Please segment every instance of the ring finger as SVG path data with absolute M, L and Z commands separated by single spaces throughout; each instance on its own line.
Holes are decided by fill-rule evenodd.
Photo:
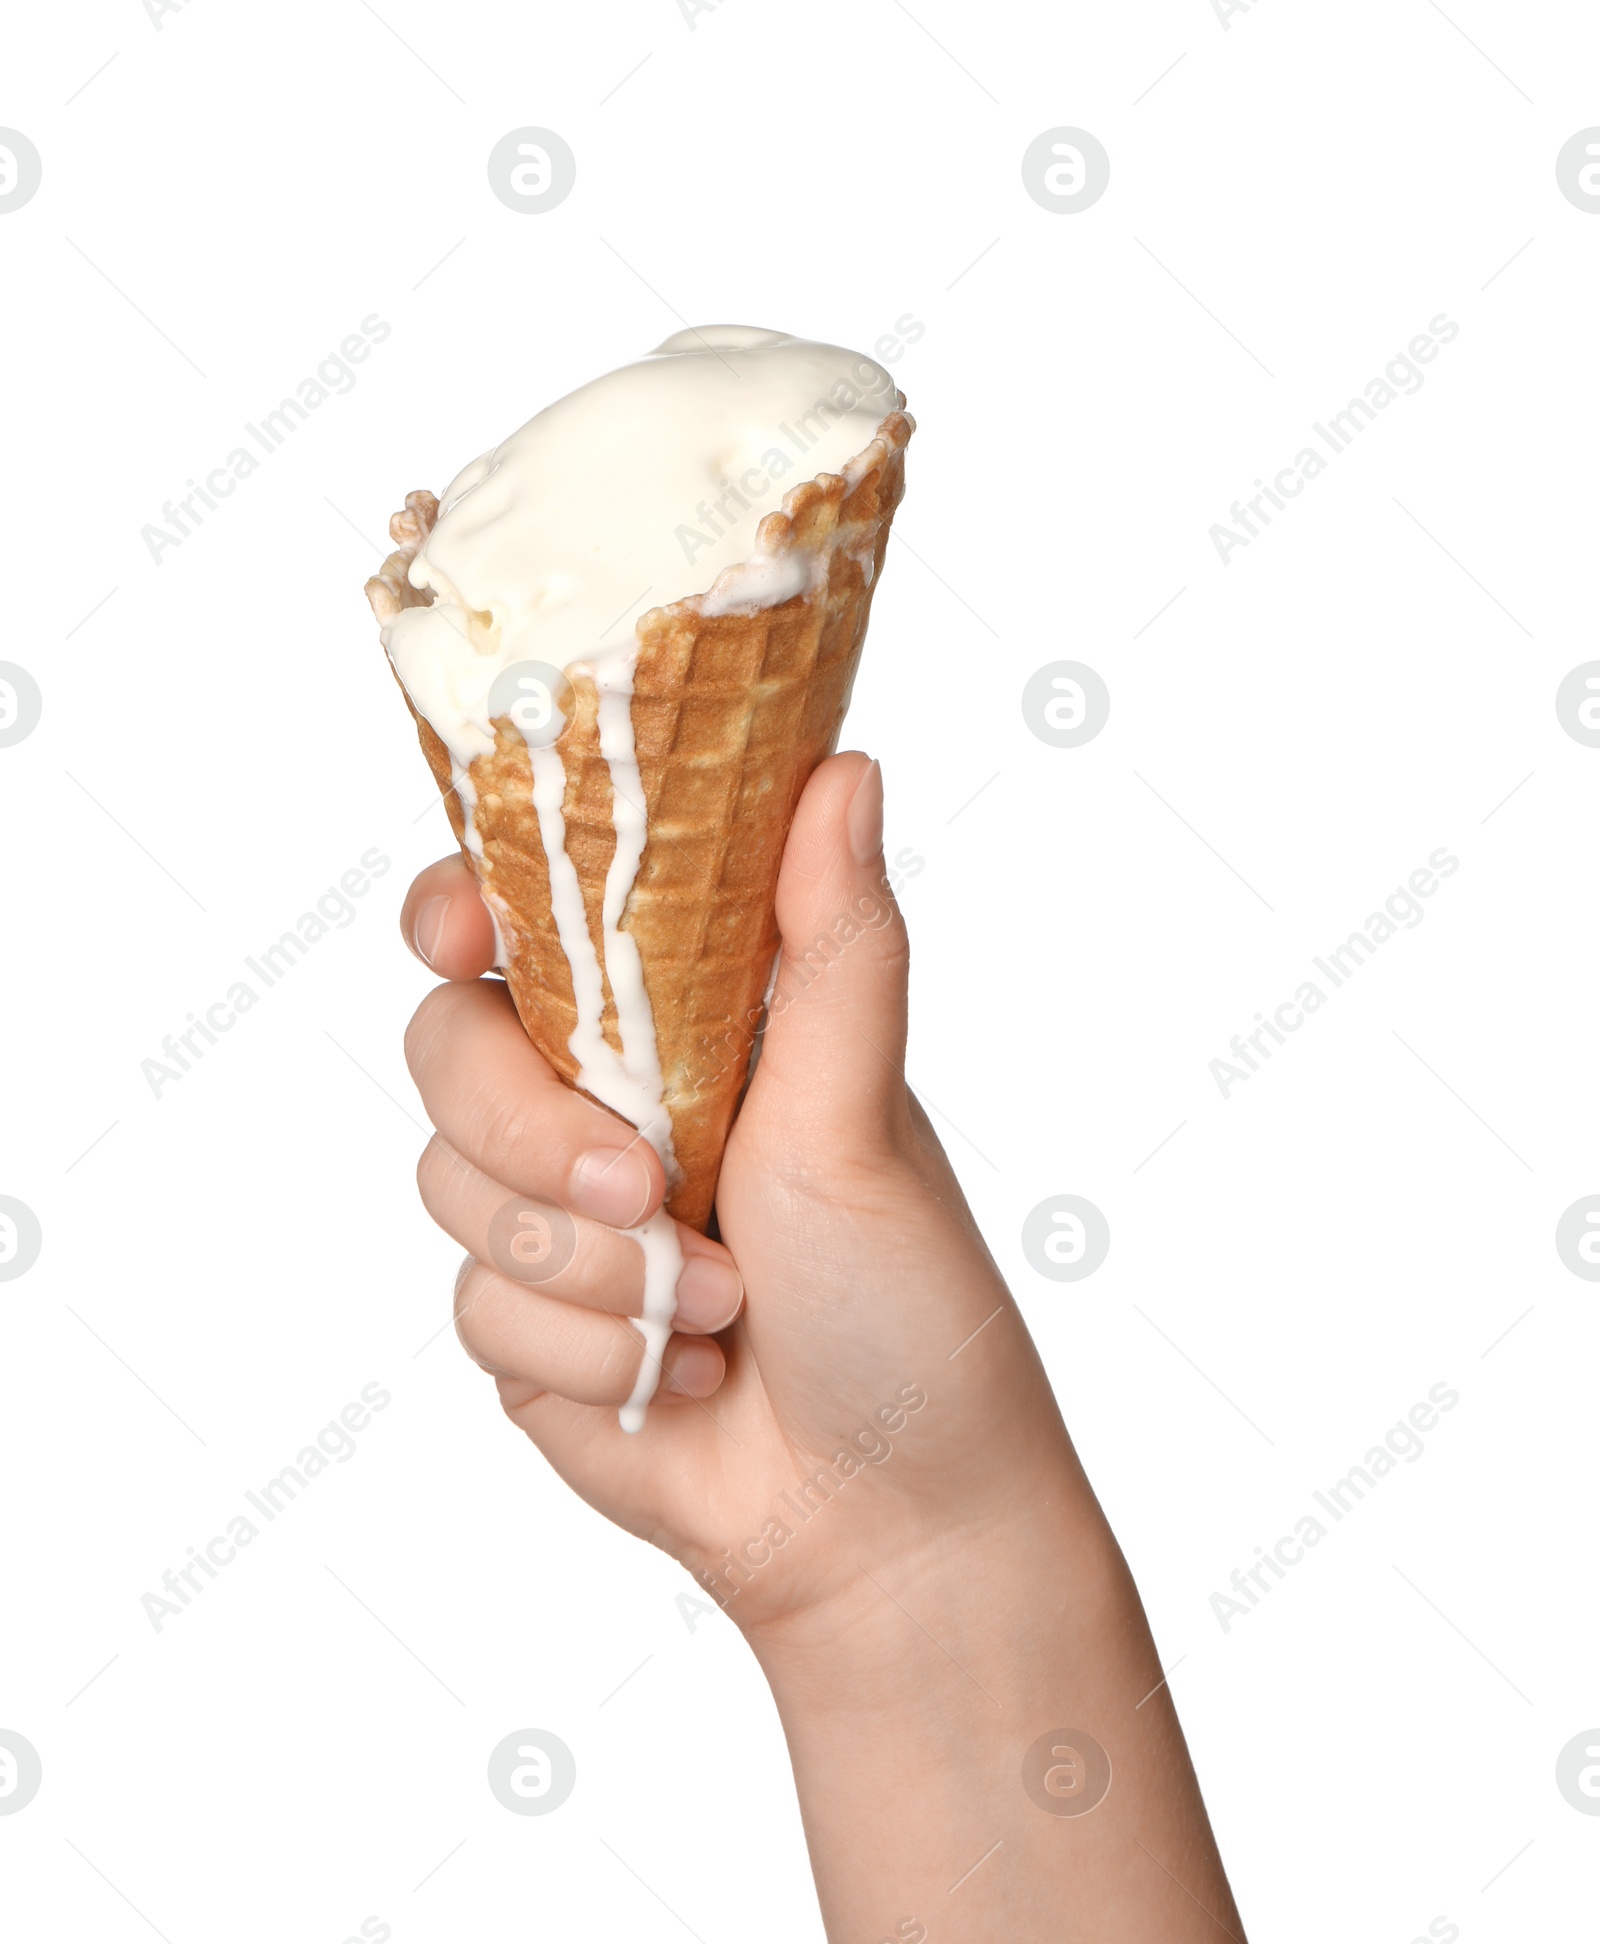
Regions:
M 521 1286 L 475 1260 L 466 1264 L 454 1294 L 457 1336 L 473 1360 L 498 1378 L 513 1377 L 581 1404 L 619 1407 L 632 1396 L 646 1351 L 639 1333 L 621 1317 L 579 1308 L 536 1288 Z M 722 1349 L 709 1337 L 671 1336 L 657 1373 L 657 1394 L 704 1398 L 718 1389 L 726 1369 Z

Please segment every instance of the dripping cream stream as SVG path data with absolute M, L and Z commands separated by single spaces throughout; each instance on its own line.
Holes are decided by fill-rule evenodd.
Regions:
M 557 933 L 570 968 L 578 1017 L 569 1044 L 588 1092 L 634 1123 L 660 1156 L 670 1185 L 675 1169 L 654 1024 L 636 942 L 619 928 L 643 853 L 647 828 L 631 721 L 632 678 L 635 655 L 590 671 L 599 692 L 600 742 L 611 775 L 616 848 L 605 882 L 603 905 L 604 975 L 589 929 L 576 869 L 565 848 L 565 766 L 555 742 L 529 738 L 534 803 L 546 857 Z M 643 1315 L 634 1322 L 644 1344 L 635 1388 L 619 1414 L 623 1430 L 643 1430 L 647 1406 L 656 1390 L 676 1308 L 676 1285 L 683 1266 L 675 1222 L 663 1207 L 640 1227 L 627 1231 L 642 1246 L 645 1274 Z M 619 1059 L 602 1030 L 604 976 L 609 974 L 623 1049 Z

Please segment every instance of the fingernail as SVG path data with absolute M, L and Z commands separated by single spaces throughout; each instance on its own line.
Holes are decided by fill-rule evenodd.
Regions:
M 881 765 L 874 759 L 863 774 L 849 805 L 847 816 L 847 831 L 851 852 L 858 863 L 864 865 L 874 862 L 882 853 L 884 796 Z
M 434 957 L 440 945 L 447 919 L 450 900 L 447 895 L 438 895 L 425 902 L 418 912 L 412 931 L 413 948 L 419 958 L 432 969 L 434 965 Z
M 575 1213 L 617 1228 L 631 1228 L 641 1222 L 654 1194 L 654 1183 L 648 1165 L 636 1149 L 597 1149 L 582 1156 L 574 1166 L 569 1190 L 570 1206 Z
M 677 1306 L 674 1320 L 677 1325 L 710 1333 L 726 1327 L 737 1314 L 743 1299 L 743 1279 L 731 1262 L 719 1257 L 695 1254 L 688 1258 L 678 1280 L 676 1292 Z
M 704 1398 L 712 1395 L 721 1384 L 725 1369 L 724 1361 L 714 1345 L 690 1339 L 680 1339 L 670 1354 L 666 1382 L 669 1390 L 691 1397 Z

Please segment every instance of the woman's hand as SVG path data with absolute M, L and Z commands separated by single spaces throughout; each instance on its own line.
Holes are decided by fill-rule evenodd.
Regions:
M 470 1355 L 494 1375 L 504 1408 L 572 1487 L 608 1517 L 680 1559 L 751 1639 L 783 1714 L 830 1936 L 1057 1938 L 1064 1917 L 1120 1944 L 1242 1936 L 1135 1590 L 1073 1452 L 1038 1356 L 972 1218 L 935 1133 L 904 1079 L 908 941 L 885 877 L 880 769 L 856 753 L 825 761 L 806 787 L 784 855 L 777 905 L 783 950 L 763 1052 L 726 1150 L 717 1199 L 721 1244 L 679 1228 L 686 1259 L 662 1384 L 642 1435 L 624 1434 L 616 1416 L 640 1369 L 643 1256 L 629 1229 L 661 1203 L 661 1163 L 624 1123 L 563 1085 L 526 1039 L 504 985 L 488 979 L 493 929 L 460 859 L 435 864 L 411 887 L 402 921 L 414 951 L 451 982 L 428 995 L 408 1030 L 407 1059 L 437 1130 L 418 1170 L 428 1211 L 469 1253 L 456 1289 L 457 1330 Z M 505 1276 L 503 1232 L 532 1197 L 574 1249 L 558 1272 L 534 1286 Z M 1103 1747 L 1116 1782 L 1103 1806 L 1072 1791 L 1099 1786 L 1088 1743 Z M 999 1035 L 1013 1000 L 989 993 Z
M 492 961 L 493 935 L 470 873 L 454 858 L 423 872 L 407 898 L 402 922 L 418 956 L 453 980 L 423 1001 L 407 1037 L 409 1064 L 438 1133 L 423 1155 L 418 1178 L 429 1213 L 471 1254 L 456 1288 L 457 1329 L 471 1356 L 495 1375 L 506 1411 L 591 1505 L 681 1559 L 745 1627 L 820 1608 L 860 1580 L 860 1565 L 1004 1523 L 1073 1465 L 1051 1389 L 929 1123 L 904 1081 L 907 945 L 903 921 L 884 880 L 881 771 L 856 754 L 821 766 L 803 796 L 786 851 L 777 902 L 784 949 L 761 1059 L 726 1152 L 717 1201 L 723 1246 L 680 1227 L 686 1262 L 662 1386 L 643 1435 L 623 1434 L 615 1414 L 638 1375 L 643 1269 L 638 1243 L 620 1233 L 659 1206 L 664 1186 L 659 1159 L 625 1124 L 562 1084 L 526 1039 L 503 983 L 478 979 Z M 572 1261 L 546 1283 L 519 1284 L 496 1268 L 489 1226 L 519 1196 L 559 1206 L 577 1227 Z

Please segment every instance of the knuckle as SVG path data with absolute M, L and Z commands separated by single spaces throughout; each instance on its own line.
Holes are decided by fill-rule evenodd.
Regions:
M 438 1174 L 438 1158 L 436 1153 L 439 1137 L 434 1134 L 419 1153 L 415 1170 L 415 1176 L 418 1192 L 425 1208 L 432 1212 L 432 1189 Z
M 471 1269 L 458 1280 L 453 1296 L 453 1323 L 459 1342 L 475 1360 L 505 1338 L 504 1294 L 498 1286 L 500 1279 L 474 1262 Z
M 404 1053 L 408 1069 L 419 1088 L 439 1038 L 447 1028 L 454 1009 L 453 987 L 441 984 L 430 991 L 415 1010 L 404 1033 Z
M 469 1166 L 437 1132 L 419 1155 L 416 1171 L 417 1188 L 425 1209 L 440 1226 L 445 1226 L 444 1215 L 453 1197 L 458 1195 L 468 1175 Z
M 490 1172 L 498 1179 L 509 1179 L 522 1172 L 528 1160 L 537 1154 L 547 1139 L 543 1120 L 535 1103 L 517 1090 L 506 1088 L 502 1082 L 481 1103 L 481 1127 L 485 1154 L 490 1164 Z

